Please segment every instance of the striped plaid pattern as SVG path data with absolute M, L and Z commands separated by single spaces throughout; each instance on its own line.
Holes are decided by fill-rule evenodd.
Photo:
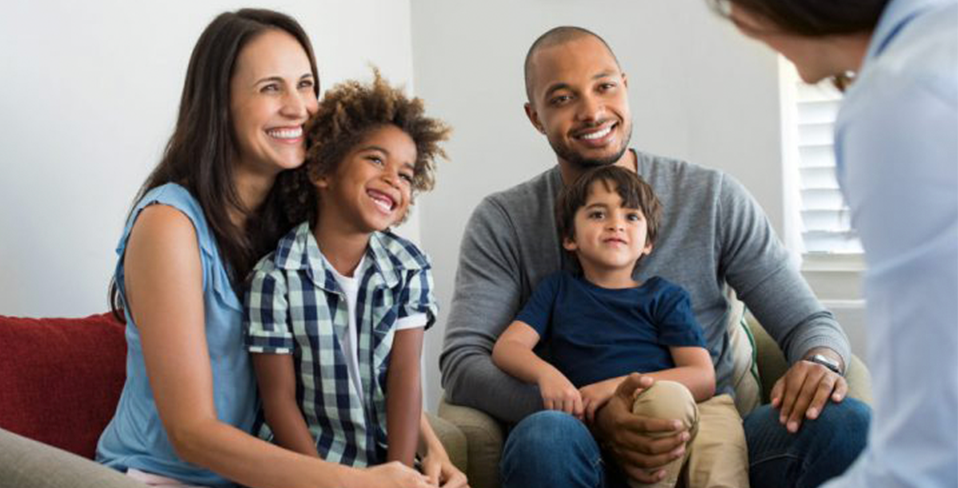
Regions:
M 340 340 L 347 332 L 347 305 L 344 294 L 330 271 L 331 266 L 323 256 L 308 225 L 303 223 L 281 240 L 276 251 L 259 262 L 255 268 L 245 295 L 244 329 L 246 346 L 251 353 L 293 354 L 297 378 L 297 400 L 316 443 L 319 454 L 328 461 L 359 467 L 378 464 L 385 460 L 386 432 L 386 373 L 397 319 L 425 312 L 430 327 L 437 314 L 430 263 L 426 255 L 410 242 L 388 232 L 372 233 L 363 267 L 355 272 L 361 283 L 356 309 L 360 379 L 364 394 L 362 399 L 349 379 L 346 360 Z

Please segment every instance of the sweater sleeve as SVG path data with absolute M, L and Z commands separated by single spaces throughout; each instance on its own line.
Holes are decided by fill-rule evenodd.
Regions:
M 719 199 L 719 240 L 720 271 L 724 273 L 726 280 L 764 328 L 780 346 L 790 364 L 800 360 L 813 348 L 826 347 L 836 351 L 848 365 L 850 360 L 850 347 L 847 338 L 831 312 L 820 303 L 802 276 L 792 263 L 761 208 L 743 186 L 728 175 L 724 175 Z
M 507 422 L 515 422 L 542 408 L 537 386 L 526 384 L 505 373 L 493 364 L 491 355 L 495 341 L 516 315 L 520 306 L 522 286 L 520 272 L 520 259 L 515 228 L 505 212 L 494 200 L 487 198 L 476 209 L 466 227 L 462 242 L 453 298 L 447 323 L 443 351 L 439 359 L 443 385 L 447 398 L 453 403 L 479 409 Z

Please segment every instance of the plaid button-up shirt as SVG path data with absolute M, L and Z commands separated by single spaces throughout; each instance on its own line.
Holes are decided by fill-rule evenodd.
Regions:
M 255 268 L 245 296 L 244 322 L 246 346 L 251 353 L 293 354 L 297 380 L 297 400 L 321 455 L 325 460 L 358 467 L 385 462 L 386 434 L 385 388 L 387 368 L 397 320 L 417 314 L 427 314 L 427 328 L 436 320 L 437 306 L 432 292 L 433 282 L 429 260 L 414 244 L 389 232 L 372 233 L 362 269 L 355 270 L 360 282 L 356 315 L 359 369 L 363 395 L 358 393 L 348 375 L 347 360 L 341 344 L 348 327 L 348 308 L 344 294 L 332 274 L 331 266 L 323 256 L 308 225 L 303 223 L 281 240 L 276 251 L 259 262 Z

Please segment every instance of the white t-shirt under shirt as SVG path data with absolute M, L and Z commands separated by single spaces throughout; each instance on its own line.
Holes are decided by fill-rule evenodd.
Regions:
M 343 276 L 330 265 L 329 270 L 345 295 L 348 313 L 348 323 L 346 337 L 340 338 L 347 363 L 347 367 L 350 380 L 362 399 L 364 395 L 359 374 L 358 349 L 358 328 L 356 324 L 356 307 L 360 285 L 360 278 L 366 259 L 364 255 L 352 277 Z M 396 323 L 396 331 L 424 327 L 428 321 L 427 314 L 421 313 L 398 319 Z

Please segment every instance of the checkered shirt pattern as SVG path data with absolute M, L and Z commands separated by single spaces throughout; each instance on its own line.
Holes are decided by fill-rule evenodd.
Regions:
M 332 275 L 331 266 L 322 254 L 308 224 L 303 223 L 280 241 L 277 250 L 258 263 L 249 282 L 244 302 L 245 343 L 250 353 L 293 354 L 297 380 L 297 400 L 316 443 L 317 450 L 325 460 L 358 467 L 379 464 L 386 460 L 386 375 L 397 319 L 424 313 L 428 316 L 427 328 L 434 323 L 438 309 L 433 293 L 433 281 L 428 257 L 412 243 L 389 232 L 376 232 L 371 235 L 363 267 L 354 275 L 361 278 L 356 310 L 360 380 L 364 392 L 362 399 L 349 379 L 346 356 L 340 343 L 348 328 L 346 296 Z M 260 434 L 269 437 L 268 427 Z

